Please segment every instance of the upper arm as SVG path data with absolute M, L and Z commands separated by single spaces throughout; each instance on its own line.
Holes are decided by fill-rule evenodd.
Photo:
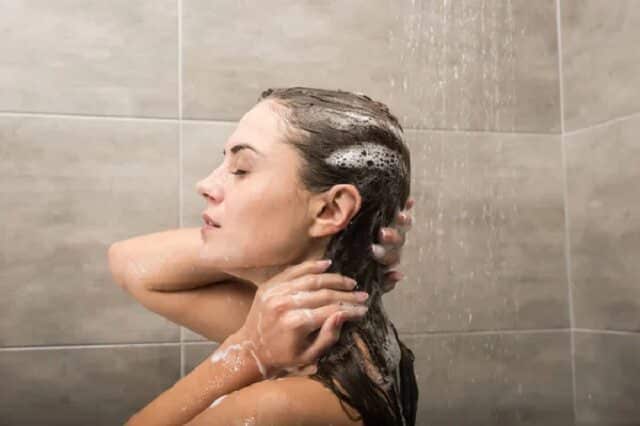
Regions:
M 183 291 L 173 291 L 169 292 L 150 290 L 141 285 L 129 284 L 125 290 L 148 309 L 211 340 L 221 342 L 243 325 L 252 304 L 256 289 L 255 286 L 237 281 L 215 282 L 211 285 Z
M 309 426 L 326 426 L 330 424 L 337 426 L 353 426 L 362 425 L 361 420 L 352 421 L 343 410 L 337 397 L 328 389 L 316 381 L 302 377 L 288 377 L 282 379 L 261 381 L 241 389 L 226 396 L 214 406 L 205 410 L 186 425 L 191 426 L 224 426 L 234 424 L 249 424 L 257 426 L 267 426 L 271 425 L 286 426 L 302 425 Z M 239 421 L 244 423 L 235 423 Z

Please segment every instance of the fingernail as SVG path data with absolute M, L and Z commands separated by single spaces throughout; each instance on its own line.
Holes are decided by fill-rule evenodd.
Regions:
M 323 267 L 328 267 L 332 262 L 332 260 L 330 259 L 324 259 L 317 262 L 318 266 Z
M 386 251 L 383 246 L 377 244 L 373 244 L 372 246 L 372 250 L 375 256 L 381 258 L 385 255 Z
M 360 306 L 354 309 L 360 314 L 365 314 L 368 310 L 368 306 Z
M 338 314 L 339 315 L 336 315 L 335 323 L 334 321 L 336 327 L 337 327 L 338 329 L 342 322 L 342 315 Z
M 352 289 L 356 287 L 357 285 L 357 281 L 353 279 L 349 279 L 352 281 L 350 281 L 352 286 Z
M 357 292 L 356 295 L 356 299 L 360 301 L 364 301 L 368 299 L 369 295 L 367 292 Z

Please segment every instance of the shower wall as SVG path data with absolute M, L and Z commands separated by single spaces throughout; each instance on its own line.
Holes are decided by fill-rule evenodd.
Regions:
M 119 425 L 211 354 L 217 345 L 146 310 L 110 280 L 106 248 L 115 241 L 172 228 L 199 226 L 204 202 L 196 193 L 194 184 L 222 161 L 222 147 L 238 121 L 265 88 L 300 85 L 362 92 L 387 104 L 403 124 L 412 155 L 412 191 L 415 220 L 404 249 L 401 269 L 407 276 L 384 300 L 404 342 L 414 351 L 420 391 L 418 425 L 640 425 L 640 268 L 635 260 L 640 252 L 640 142 L 640 57 L 633 51 L 640 41 L 640 8 L 635 0 L 429 0 L 272 1 L 267 3 L 221 0 L 62 1 L 0 0 L 0 278 L 0 374 L 5 384 L 0 400 L 0 424 Z

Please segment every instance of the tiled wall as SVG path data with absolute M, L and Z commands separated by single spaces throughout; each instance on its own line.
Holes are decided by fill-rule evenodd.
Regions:
M 568 216 L 568 243 L 570 248 L 569 279 L 571 283 L 575 373 L 575 408 L 577 425 L 640 425 L 640 262 L 640 98 L 640 56 L 636 49 L 640 42 L 640 4 L 633 0 L 602 2 L 598 0 L 560 0 L 562 43 L 563 144 L 567 184 L 566 201 Z
M 403 271 L 409 276 L 387 297 L 387 308 L 407 344 L 414 350 L 420 390 L 418 425 L 640 425 L 640 337 L 640 270 L 635 260 L 640 251 L 640 194 L 637 188 L 640 159 L 640 59 L 633 51 L 640 41 L 640 7 L 631 0 L 482 0 L 350 0 L 345 2 L 273 0 L 269 4 L 230 0 L 50 1 L 0 0 L 0 212 L 0 283 L 5 297 L 0 298 L 0 375 L 6 383 L 0 396 L 0 424 L 118 425 L 193 368 L 215 349 L 215 344 L 144 309 L 111 281 L 105 252 L 111 242 L 169 228 L 198 226 L 203 203 L 195 191 L 195 182 L 222 160 L 221 147 L 241 116 L 265 88 L 300 85 L 359 91 L 387 103 L 405 125 L 413 161 L 412 194 L 416 199 L 415 223 L 403 253 Z

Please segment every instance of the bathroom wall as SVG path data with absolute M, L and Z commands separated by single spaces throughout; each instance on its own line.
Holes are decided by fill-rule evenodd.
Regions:
M 6 384 L 0 398 L 0 424 L 119 425 L 211 354 L 217 345 L 146 310 L 111 281 L 106 254 L 113 241 L 172 228 L 199 226 L 204 202 L 195 192 L 195 182 L 222 161 L 222 147 L 238 121 L 265 88 L 301 85 L 363 92 L 387 104 L 404 125 L 411 150 L 415 224 L 409 234 L 400 269 L 408 275 L 386 299 L 386 306 L 405 343 L 414 350 L 420 391 L 418 425 L 638 425 L 640 392 L 640 269 L 634 261 L 640 251 L 640 197 L 637 189 L 640 159 L 640 59 L 633 50 L 640 40 L 640 7 L 632 0 L 482 0 L 352 0 L 344 2 L 275 0 L 265 3 L 223 0 L 62 1 L 0 0 L 0 244 L 0 313 L 0 375 Z
M 636 49 L 640 42 L 640 4 L 632 0 L 601 2 L 597 0 L 577 1 L 562 0 L 560 4 L 561 28 L 563 146 L 566 175 L 567 241 L 570 255 L 568 267 L 572 302 L 571 306 L 575 363 L 575 408 L 577 425 L 636 425 L 640 423 L 640 307 L 640 182 L 640 55 Z

